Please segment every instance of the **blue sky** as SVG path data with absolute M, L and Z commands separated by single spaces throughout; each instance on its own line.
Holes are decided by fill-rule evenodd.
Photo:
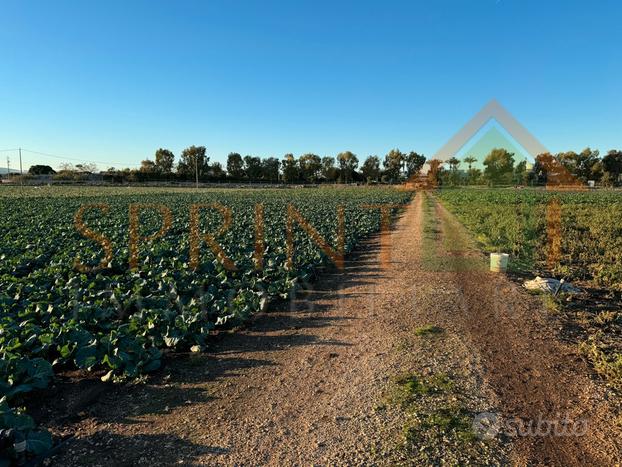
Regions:
M 161 146 L 178 153 L 190 144 L 205 145 L 213 160 L 225 161 L 228 151 L 264 156 L 311 152 L 326 156 L 348 149 L 363 157 L 372 154 L 384 155 L 392 146 L 431 155 L 492 98 L 496 98 L 551 151 L 580 150 L 589 145 L 604 150 L 622 147 L 622 50 L 619 34 L 622 11 L 621 2 L 487 0 L 404 2 L 180 1 L 87 2 L 2 0 L 0 41 L 0 149 L 20 147 L 48 153 L 129 166 L 138 164 Z M 57 164 L 59 160 L 27 153 L 24 162 Z

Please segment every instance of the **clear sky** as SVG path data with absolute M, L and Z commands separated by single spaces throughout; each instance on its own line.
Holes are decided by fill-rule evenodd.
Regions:
M 622 147 L 622 2 L 490 0 L 438 1 L 254 1 L 52 1 L 0 0 L 0 150 L 17 147 L 100 162 L 99 168 L 137 165 L 161 146 L 178 153 L 187 145 L 205 145 L 212 159 L 224 162 L 229 151 L 263 156 L 313 152 L 323 156 L 350 149 L 362 158 L 370 154 L 384 154 L 393 147 L 431 155 L 492 98 L 496 98 L 551 151 L 580 150 L 589 145 L 602 151 Z M 56 166 L 60 160 L 26 153 L 25 164 L 46 163 Z

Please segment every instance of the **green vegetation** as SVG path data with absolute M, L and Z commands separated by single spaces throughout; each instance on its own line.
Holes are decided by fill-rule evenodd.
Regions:
M 403 438 L 398 449 L 402 456 L 419 465 L 436 465 L 445 459 L 444 450 L 453 445 L 452 455 L 457 463 L 467 462 L 472 459 L 478 459 L 485 450 L 483 442 L 479 440 L 473 429 L 473 414 L 466 408 L 461 391 L 454 380 L 444 373 L 438 373 L 425 376 L 413 372 L 394 379 L 386 404 L 382 408 L 395 406 L 404 413 L 406 420 L 402 430 Z
M 603 344 L 598 333 L 580 344 L 579 347 L 580 352 L 591 362 L 596 372 L 605 378 L 611 386 L 622 391 L 622 353 L 613 352 Z
M 412 449 L 420 445 L 425 438 L 432 435 L 440 437 L 455 437 L 460 443 L 471 443 L 476 441 L 477 437 L 473 429 L 472 422 L 473 416 L 459 406 L 442 406 L 430 413 L 423 414 L 418 421 L 404 427 L 405 444 Z
M 607 289 L 611 308 L 618 307 L 615 297 L 622 291 L 622 257 L 619 253 L 622 247 L 622 195 L 616 191 L 596 192 L 554 192 L 530 190 L 475 190 L 464 189 L 440 191 L 438 197 L 474 235 L 485 250 L 511 252 L 510 270 L 521 272 L 553 274 L 574 281 L 584 281 L 588 285 Z M 613 309 L 597 309 L 588 297 L 569 302 L 563 295 L 555 296 L 544 294 L 542 298 L 544 307 L 551 313 L 562 314 L 581 327 L 587 337 L 578 345 L 581 352 L 592 364 L 596 372 L 603 376 L 612 386 L 622 389 L 622 355 L 619 340 L 621 325 L 619 313 Z
M 436 326 L 428 324 L 422 326 L 415 329 L 415 335 L 418 336 L 431 336 L 441 334 L 443 331 L 443 329 L 437 326 Z
M 479 160 L 471 155 L 465 156 L 462 161 L 454 157 L 442 163 L 437 160 L 430 161 L 431 167 L 435 167 L 434 173 L 437 185 L 447 186 L 481 185 L 496 186 L 523 185 L 541 186 L 549 184 L 554 185 L 586 185 L 589 180 L 603 186 L 620 186 L 622 182 L 622 151 L 612 150 L 601 156 L 599 151 L 587 148 L 579 153 L 571 151 L 556 154 L 544 153 L 536 156 L 533 166 L 529 169 L 526 160 L 516 160 L 516 154 L 501 145 L 492 149 L 481 162 L 480 169 L 473 166 Z M 440 164 L 432 164 L 433 161 Z
M 416 374 L 407 374 L 396 379 L 396 393 L 392 401 L 401 403 L 403 405 L 411 403 L 419 396 L 431 394 L 436 394 L 449 392 L 454 388 L 453 383 L 446 374 L 436 374 L 426 378 Z
M 411 194 L 390 189 L 254 190 L 191 191 L 106 189 L 94 190 L 57 189 L 25 190 L 14 188 L 0 190 L 0 331 L 0 429 L 18 428 L 21 436 L 42 438 L 27 418 L 12 411 L 30 390 L 46 387 L 55 372 L 76 368 L 98 372 L 104 380 L 124 380 L 158 369 L 164 348 L 199 351 L 209 345 L 209 336 L 214 330 L 231 328 L 266 306 L 267 301 L 282 298 L 313 281 L 319 268 L 330 265 L 329 257 L 296 222 L 292 226 L 293 256 L 290 264 L 287 243 L 288 206 L 292 206 L 333 249 L 339 244 L 341 224 L 343 228 L 343 250 L 347 254 L 366 236 L 380 229 L 380 211 L 363 205 L 407 202 Z M 231 226 L 222 228 L 228 214 L 209 206 L 215 202 L 230 210 Z M 203 237 L 208 232 L 222 249 L 217 255 Z M 191 206 L 198 203 L 204 205 L 198 214 L 194 231 Z M 192 265 L 193 238 L 200 240 L 196 265 Z M 74 221 L 79 208 L 83 208 L 83 227 L 77 228 Z M 344 206 L 344 223 L 338 222 L 338 206 Z M 129 217 L 133 209 L 138 215 L 133 223 Z
M 596 285 L 622 290 L 622 257 L 619 253 L 622 246 L 622 196 L 616 192 L 564 192 L 558 193 L 534 190 L 485 190 L 463 189 L 442 191 L 437 194 L 443 202 L 472 233 L 486 251 L 503 251 L 512 254 L 511 269 L 522 271 L 545 270 L 572 280 L 590 280 Z M 547 235 L 547 207 L 558 201 L 561 209 L 559 234 Z M 549 241 L 559 241 L 559 260 L 548 267 Z

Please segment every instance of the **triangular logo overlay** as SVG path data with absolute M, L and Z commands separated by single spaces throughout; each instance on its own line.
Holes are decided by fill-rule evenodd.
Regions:
M 514 142 L 527 152 L 527 153 L 535 162 L 540 155 L 540 163 L 548 174 L 546 187 L 555 189 L 566 188 L 575 189 L 580 188 L 584 185 L 553 157 L 549 153 L 547 149 L 497 101 L 493 99 L 487 104 L 457 133 L 443 146 L 435 153 L 434 157 L 425 164 L 428 170 L 423 169 L 419 174 L 413 175 L 405 184 L 411 188 L 429 188 L 436 185 L 436 174 L 445 162 L 454 157 L 492 120 L 496 121 Z M 491 127 L 475 145 L 479 144 L 483 146 L 494 141 L 506 141 L 501 146 L 515 153 L 523 152 L 514 150 L 515 145 L 497 129 Z
M 497 101 L 493 99 L 487 104 L 457 133 L 442 147 L 435 153 L 434 158 L 444 162 L 457 154 L 463 146 L 464 146 L 492 119 L 496 120 L 509 134 L 516 141 L 528 152 L 531 157 L 535 160 L 536 156 L 548 152 L 546 148 L 523 126 Z

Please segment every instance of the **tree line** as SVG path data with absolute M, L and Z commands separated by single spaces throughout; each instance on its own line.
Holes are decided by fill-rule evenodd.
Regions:
M 478 160 L 472 156 L 466 156 L 462 161 L 453 156 L 445 164 L 434 160 L 430 161 L 431 166 L 437 166 L 436 174 L 437 182 L 442 185 L 454 186 L 463 185 L 544 185 L 554 177 L 560 177 L 565 178 L 567 182 L 580 182 L 585 184 L 589 181 L 605 186 L 620 186 L 622 182 L 622 150 L 611 150 L 601 157 L 599 151 L 587 148 L 579 153 L 571 151 L 554 154 L 546 153 L 537 156 L 533 165 L 529 168 L 526 160 L 515 161 L 515 154 L 501 148 L 494 148 L 485 158 L 483 162 L 483 170 L 473 166 Z
M 413 151 L 406 153 L 394 148 L 383 157 L 370 155 L 361 164 L 357 155 L 348 150 L 334 156 L 324 156 L 308 153 L 297 157 L 290 153 L 280 159 L 275 157 L 243 156 L 236 152 L 229 153 L 225 166 L 218 162 L 211 162 L 204 146 L 190 146 L 182 151 L 176 163 L 173 151 L 161 148 L 155 151 L 154 158 L 143 160 L 139 169 L 109 169 L 100 173 L 106 180 L 114 182 L 159 181 L 185 181 L 251 183 L 399 183 L 417 176 L 426 162 L 426 156 Z M 529 165 L 526 160 L 516 160 L 516 155 L 502 148 L 495 148 L 485 157 L 482 168 L 476 167 L 477 159 L 469 155 L 460 160 L 455 156 L 444 162 L 434 159 L 427 161 L 435 175 L 437 184 L 448 186 L 473 185 L 543 185 L 561 170 L 583 184 L 591 180 L 604 186 L 622 186 L 622 150 L 611 150 L 601 157 L 599 151 L 587 148 L 578 153 L 571 151 L 554 154 L 547 153 L 538 155 L 533 165 Z M 30 175 L 50 175 L 57 180 L 81 180 L 97 170 L 94 164 L 61 164 L 58 173 L 46 165 L 32 165 L 29 170 Z
M 133 171 L 126 169 L 119 171 L 112 168 L 107 171 L 108 176 L 140 181 L 157 180 L 198 181 L 287 183 L 348 183 L 355 182 L 378 183 L 397 183 L 419 172 L 426 161 L 426 157 L 415 152 L 403 153 L 398 149 L 394 149 L 382 158 L 375 155 L 368 156 L 361 165 L 358 156 L 350 151 L 341 152 L 334 157 L 307 153 L 298 157 L 290 153 L 284 155 L 281 159 L 274 157 L 243 156 L 235 152 L 229 153 L 224 167 L 219 161 L 211 162 L 204 146 L 191 146 L 182 151 L 176 164 L 173 151 L 161 148 L 156 151 L 153 159 L 143 160 L 139 169 Z

